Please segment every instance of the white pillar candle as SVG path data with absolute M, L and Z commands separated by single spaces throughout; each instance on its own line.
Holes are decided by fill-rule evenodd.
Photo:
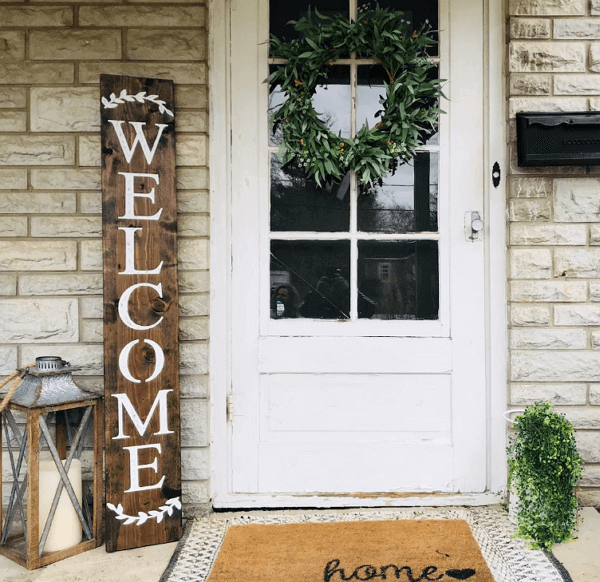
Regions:
M 79 518 L 65 487 L 63 487 L 59 501 L 44 548 L 44 552 L 52 552 L 68 548 L 80 543 L 82 539 L 82 528 Z M 61 478 L 54 461 L 51 457 L 47 458 L 40 457 L 39 466 L 39 534 L 41 539 L 57 488 Z M 80 506 L 82 502 L 81 460 L 73 459 L 68 472 L 68 476 Z M 67 462 L 63 460 L 63 465 Z

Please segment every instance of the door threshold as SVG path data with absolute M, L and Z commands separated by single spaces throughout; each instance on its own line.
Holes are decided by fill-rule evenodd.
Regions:
M 452 506 L 481 506 L 498 504 L 501 498 L 499 494 L 488 492 L 476 493 L 401 492 L 403 493 L 359 493 L 337 494 L 299 494 L 293 495 L 273 494 L 216 494 L 212 503 L 215 509 L 247 509 L 326 508 L 375 507 L 429 507 Z

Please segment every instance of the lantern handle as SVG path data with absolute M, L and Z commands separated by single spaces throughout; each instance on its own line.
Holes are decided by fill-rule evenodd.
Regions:
M 32 364 L 29 364 L 22 369 L 18 370 L 13 373 L 0 384 L 0 390 L 7 384 L 11 381 L 16 378 L 16 380 L 9 389 L 6 395 L 0 404 L 0 413 L 7 407 L 14 393 L 22 381 L 29 372 L 29 368 L 35 367 L 36 363 Z

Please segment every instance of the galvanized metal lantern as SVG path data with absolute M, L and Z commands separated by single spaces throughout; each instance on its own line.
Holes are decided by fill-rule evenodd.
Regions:
M 73 380 L 72 372 L 78 369 L 56 356 L 37 357 L 35 367 L 31 367 L 0 417 L 1 425 L 0 446 L 4 437 L 13 482 L 8 484 L 9 491 L 8 508 L 3 516 L 0 502 L 0 554 L 30 569 L 34 569 L 99 546 L 102 542 L 102 496 L 103 492 L 102 469 L 103 425 L 102 396 L 82 390 Z M 90 490 L 84 495 L 81 473 L 81 463 L 84 443 L 93 450 L 93 482 Z M 0 455 L 0 476 L 2 468 Z

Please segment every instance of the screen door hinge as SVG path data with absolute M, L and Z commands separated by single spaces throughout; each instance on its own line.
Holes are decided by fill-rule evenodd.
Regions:
M 231 391 L 227 394 L 226 405 L 226 414 L 227 422 L 232 422 L 233 420 L 233 392 Z

